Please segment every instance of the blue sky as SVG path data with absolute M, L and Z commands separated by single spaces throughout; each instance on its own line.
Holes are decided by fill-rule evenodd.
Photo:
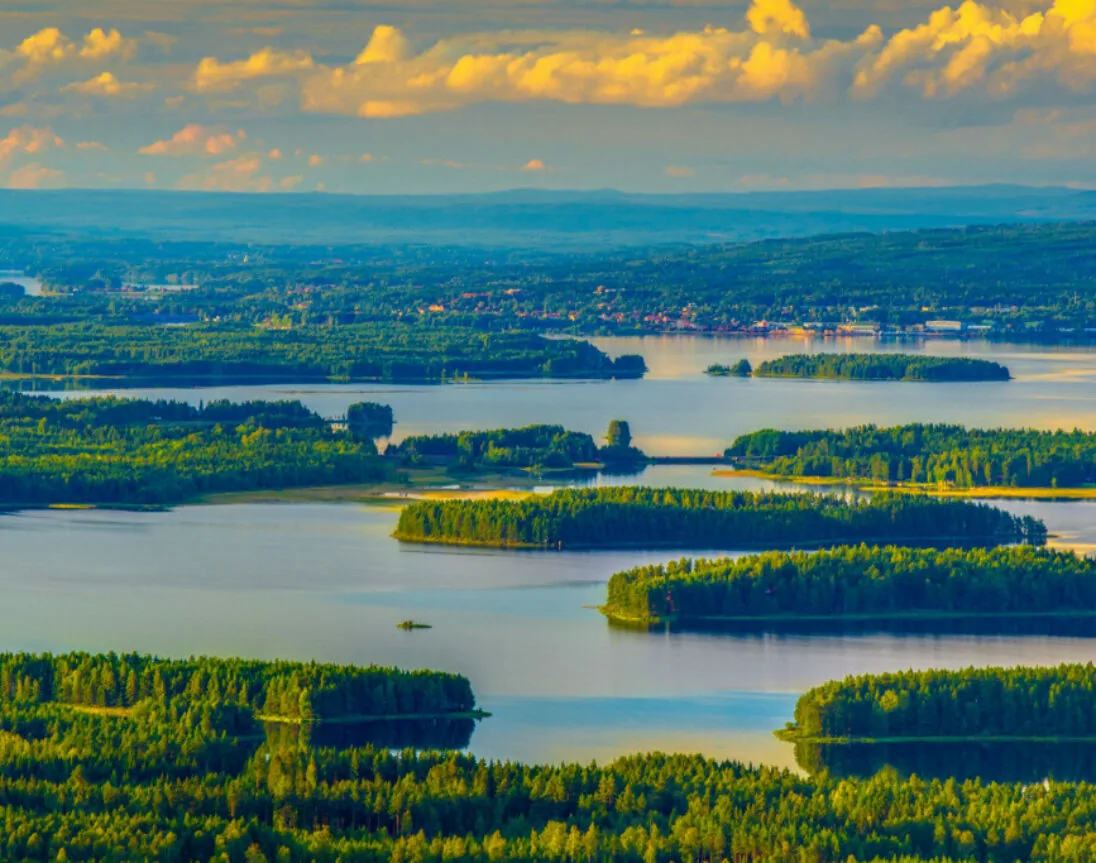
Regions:
M 0 185 L 377 193 L 485 191 L 525 186 L 685 192 L 1017 182 L 1095 187 L 1096 0 L 943 5 L 920 2 L 754 0 L 746 3 L 435 0 L 380 3 L 327 0 L 83 0 L 0 0 Z

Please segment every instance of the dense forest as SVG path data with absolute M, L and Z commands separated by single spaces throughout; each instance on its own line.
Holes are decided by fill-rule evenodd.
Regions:
M 868 425 L 841 430 L 783 431 L 768 429 L 740 436 L 725 454 L 739 464 L 783 476 L 942 484 L 956 487 L 997 486 L 1076 488 L 1096 482 L 1096 434 L 1080 431 L 1043 431 L 1027 429 L 972 429 L 946 424 L 914 424 L 887 428 Z
M 348 718 L 469 713 L 475 709 L 475 700 L 468 679 L 452 674 L 425 671 L 405 672 L 394 668 L 342 666 L 326 664 L 203 658 L 172 660 L 133 654 L 71 654 L 0 654 L 0 704 L 18 706 L 56 704 L 94 708 L 131 708 L 150 701 L 161 707 L 208 702 L 250 710 L 258 715 L 298 721 L 324 721 Z
M 762 377 L 818 378 L 840 380 L 858 380 L 946 382 L 973 381 L 1006 381 L 1010 379 L 1009 369 L 995 362 L 972 358 L 884 353 L 817 353 L 789 355 L 761 363 L 751 374 Z
M 399 324 L 367 324 L 339 327 L 265 328 L 203 324 L 187 326 L 137 325 L 122 326 L 84 323 L 47 326 L 0 326 L 0 371 L 16 375 L 65 375 L 193 379 L 212 378 L 271 378 L 285 380 L 341 378 L 422 382 L 464 378 L 588 378 L 641 377 L 646 369 L 641 357 L 626 356 L 613 360 L 587 342 L 573 339 L 548 339 L 533 333 L 494 333 L 458 327 L 434 327 Z
M 62 503 L 117 504 L 168 504 L 184 501 L 202 493 L 376 481 L 384 478 L 388 472 L 370 437 L 332 430 L 324 419 L 297 402 L 212 402 L 196 408 L 180 402 L 103 398 L 61 400 L 2 391 L 0 403 L 0 503 L 14 506 Z
M 483 499 L 416 502 L 402 509 L 395 536 L 404 541 L 519 547 L 567 548 L 618 547 L 731 548 L 871 542 L 902 542 L 912 544 L 992 544 L 1022 540 L 1038 543 L 1045 541 L 1045 526 L 1035 520 L 1018 518 L 990 506 L 907 495 L 876 495 L 867 500 L 851 501 L 839 496 L 616 487 L 569 489 L 517 500 Z
M 539 425 L 516 429 L 503 429 L 484 431 L 468 431 L 452 434 L 407 436 L 397 447 L 397 451 L 408 465 L 418 465 L 434 460 L 452 461 L 465 468 L 523 467 L 568 468 L 580 463 L 592 464 L 598 461 L 598 447 L 591 435 L 568 431 L 561 426 L 549 425 Z
M 773 551 L 734 559 L 682 560 L 663 565 L 647 565 L 614 574 L 608 584 L 605 612 L 612 619 L 656 622 L 664 619 L 745 618 L 861 615 L 881 620 L 901 616 L 1096 614 L 1096 560 L 1066 552 L 1020 546 L 989 549 L 923 549 L 859 545 L 809 553 Z
M 1091 664 L 1051 667 L 969 668 L 957 671 L 931 670 L 853 676 L 808 690 L 797 702 L 794 727 L 789 724 L 788 735 L 803 738 L 874 738 L 1003 737 L 1096 737 L 1096 667 Z
M 599 447 L 591 435 L 569 431 L 558 425 L 537 425 L 514 429 L 500 429 L 484 431 L 465 431 L 454 434 L 420 435 L 406 437 L 394 450 L 408 467 L 433 462 L 447 463 L 458 469 L 470 470 L 500 468 L 568 469 L 576 467 L 594 468 L 599 465 L 611 467 L 641 463 L 646 460 L 645 454 L 631 445 L 631 433 L 627 421 L 615 420 L 610 424 L 605 446 Z
M 249 863 L 441 863 L 445 861 L 618 861 L 624 863 L 727 860 L 778 863 L 788 860 L 930 861 L 1085 861 L 1096 852 L 1096 787 L 1080 784 L 1024 786 L 897 778 L 893 772 L 866 779 L 807 778 L 790 772 L 687 756 L 633 755 L 607 764 L 535 766 L 479 759 L 455 752 L 403 751 L 333 740 L 326 746 L 286 725 L 259 725 L 256 711 L 284 711 L 288 717 L 336 719 L 364 708 L 378 715 L 427 709 L 467 710 L 475 704 L 465 679 L 443 674 L 308 664 L 199 659 L 176 661 L 129 655 L 8 655 L 0 656 L 0 791 L 5 859 L 43 861 L 200 860 Z

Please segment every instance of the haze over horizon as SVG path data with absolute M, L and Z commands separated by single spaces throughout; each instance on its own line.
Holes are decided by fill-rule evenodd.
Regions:
M 18 188 L 85 187 L 257 192 L 314 191 L 365 194 L 467 193 L 529 188 L 667 193 L 959 186 L 1001 183 L 1095 187 L 1096 0 L 968 0 L 955 8 L 922 0 L 896 7 L 881 0 L 823 2 L 690 0 L 612 4 L 565 0 L 412 0 L 398 6 L 378 2 L 211 0 L 93 0 L 74 9 L 59 0 L 26 3 L 0 0 L 0 186 Z

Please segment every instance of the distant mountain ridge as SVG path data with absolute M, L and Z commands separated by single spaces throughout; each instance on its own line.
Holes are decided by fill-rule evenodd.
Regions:
M 694 194 L 637 194 L 612 190 L 570 191 L 519 189 L 498 193 L 406 196 L 367 196 L 324 194 L 282 194 L 260 195 L 129 190 L 0 190 L 0 226 L 30 231 L 100 233 L 104 236 L 142 236 L 181 240 L 229 240 L 238 242 L 333 244 L 410 244 L 587 250 L 640 245 L 740 242 L 771 238 L 1000 224 L 1096 220 L 1096 192 L 1059 187 L 995 186 Z

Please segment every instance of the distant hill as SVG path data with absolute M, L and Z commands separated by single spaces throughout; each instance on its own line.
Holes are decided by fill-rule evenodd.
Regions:
M 999 185 L 921 189 L 882 189 L 694 195 L 642 195 L 610 191 L 566 192 L 524 190 L 478 195 L 414 196 L 361 196 L 318 194 L 272 195 L 106 190 L 0 191 L 0 225 L 26 229 L 194 240 L 214 239 L 266 243 L 412 243 L 579 250 L 659 244 L 735 242 L 782 237 L 995 224 L 1096 219 L 1096 191 Z

